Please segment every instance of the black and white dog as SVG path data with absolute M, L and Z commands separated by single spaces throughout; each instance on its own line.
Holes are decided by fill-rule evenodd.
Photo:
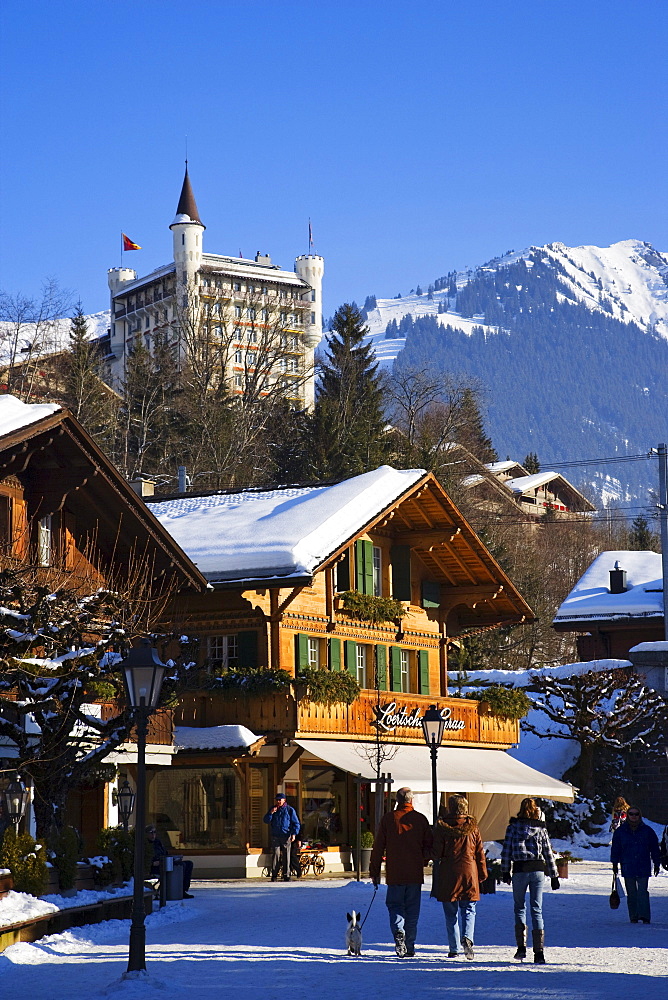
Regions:
M 348 926 L 346 932 L 346 936 L 347 954 L 358 957 L 361 955 L 362 941 L 362 933 L 360 925 L 361 914 L 357 913 L 353 910 L 352 914 L 347 912 Z

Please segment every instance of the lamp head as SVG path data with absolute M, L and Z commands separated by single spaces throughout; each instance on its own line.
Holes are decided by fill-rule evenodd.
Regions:
M 445 721 L 442 716 L 441 711 L 434 705 L 430 705 L 423 715 L 422 724 L 423 735 L 426 743 L 429 747 L 436 746 L 440 746 L 442 740 L 445 727 Z

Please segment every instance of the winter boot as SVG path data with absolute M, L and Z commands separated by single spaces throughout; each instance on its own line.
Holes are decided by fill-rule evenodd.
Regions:
M 395 944 L 395 951 L 398 957 L 402 958 L 406 956 L 407 952 L 407 949 L 405 941 L 405 935 L 404 931 L 397 931 L 394 936 Z
M 534 964 L 545 964 L 544 949 L 544 930 L 532 930 L 532 941 L 534 956 Z
M 524 924 L 519 923 L 515 925 L 515 933 L 517 948 L 516 952 L 513 957 L 517 960 L 522 960 L 526 958 L 526 943 L 527 937 L 526 932 L 527 930 Z

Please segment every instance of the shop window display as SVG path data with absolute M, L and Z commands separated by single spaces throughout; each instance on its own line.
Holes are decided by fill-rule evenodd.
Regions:
M 302 800 L 301 817 L 304 839 L 310 843 L 320 843 L 333 846 L 345 843 L 347 839 L 343 821 L 346 815 L 345 800 L 345 772 L 325 765 L 319 766 L 303 766 L 301 793 Z
M 147 773 L 148 802 L 147 821 L 155 823 L 160 837 L 172 849 L 190 850 L 205 849 L 236 850 L 242 846 L 241 783 L 232 766 L 202 769 L 170 767 Z

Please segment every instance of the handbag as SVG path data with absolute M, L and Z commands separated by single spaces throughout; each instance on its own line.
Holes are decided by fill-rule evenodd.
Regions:
M 611 909 L 615 910 L 619 908 L 620 904 L 620 894 L 618 890 L 618 880 L 617 876 L 613 875 L 612 882 L 612 890 L 609 897 L 609 904 Z

